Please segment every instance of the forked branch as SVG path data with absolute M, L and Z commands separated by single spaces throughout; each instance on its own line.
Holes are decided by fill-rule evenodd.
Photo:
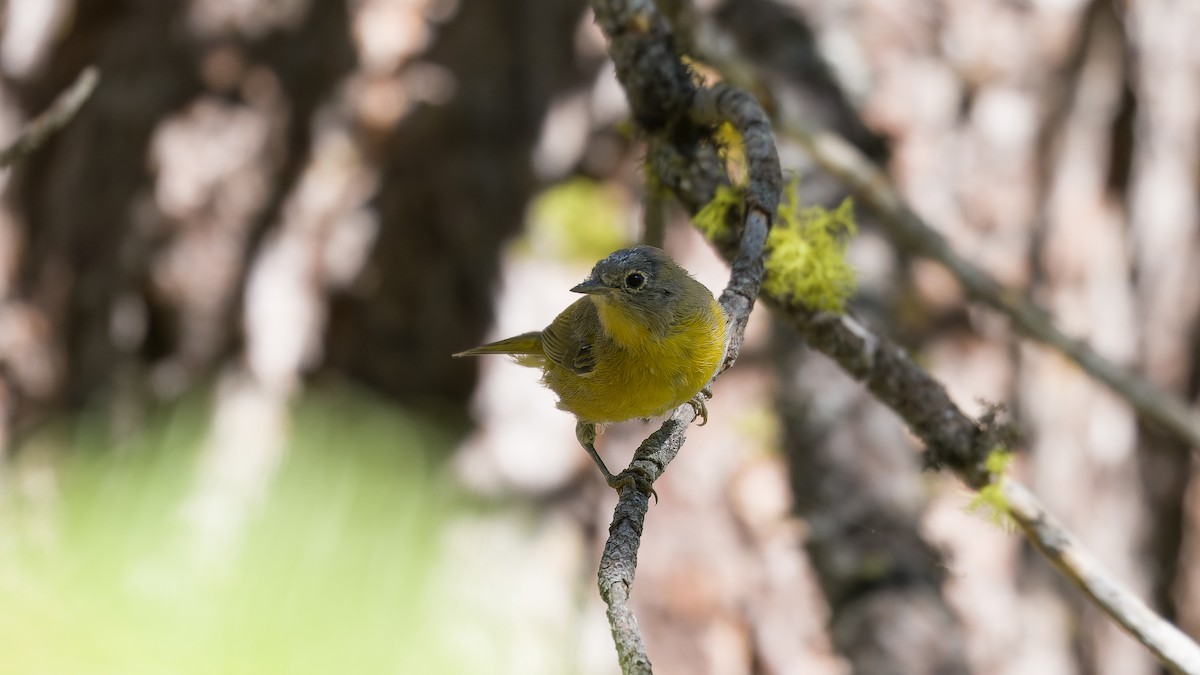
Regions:
M 709 131 L 712 121 L 729 121 L 745 138 L 748 170 L 747 199 L 737 228 L 741 233 L 734 247 L 730 280 L 719 300 L 726 317 L 726 356 L 714 379 L 732 364 L 740 350 L 747 321 L 760 290 L 764 271 L 762 250 L 780 199 L 781 174 L 775 142 L 766 114 L 751 95 L 724 84 L 707 90 L 696 86 L 674 49 L 670 28 L 650 0 L 592 1 L 597 21 L 610 40 L 610 51 L 639 126 L 651 137 L 651 145 L 667 145 L 705 163 L 719 182 L 728 183 Z M 649 496 L 634 486 L 622 487 L 600 563 L 598 579 L 623 673 L 651 673 L 651 665 L 633 613 L 628 604 L 636 569 L 638 549 Z M 677 408 L 666 422 L 640 445 L 630 465 L 653 483 L 682 447 L 686 430 L 698 413 L 689 403 Z

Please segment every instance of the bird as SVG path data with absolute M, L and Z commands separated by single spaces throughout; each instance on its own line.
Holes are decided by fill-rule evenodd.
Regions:
M 704 425 L 708 418 L 705 398 L 712 395 L 706 387 L 725 357 L 726 318 L 723 310 L 706 287 L 657 246 L 639 245 L 618 250 L 597 262 L 586 279 L 569 290 L 585 295 L 563 310 L 544 330 L 525 333 L 456 353 L 454 357 L 494 354 L 512 355 L 520 365 L 542 369 L 542 383 L 558 395 L 557 407 L 576 416 L 576 437 L 602 473 L 607 484 L 614 489 L 649 479 L 644 470 L 633 467 L 633 475 L 612 475 L 594 447 L 598 427 L 617 422 L 658 416 L 689 402 Z

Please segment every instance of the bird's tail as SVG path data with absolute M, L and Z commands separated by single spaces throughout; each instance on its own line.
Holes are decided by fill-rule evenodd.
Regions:
M 453 354 L 454 357 L 459 357 L 489 354 L 529 355 L 539 355 L 543 354 L 540 332 L 530 332 Z

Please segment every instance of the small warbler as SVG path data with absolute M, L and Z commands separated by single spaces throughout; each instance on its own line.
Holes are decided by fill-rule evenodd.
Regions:
M 576 436 L 614 489 L 629 482 L 612 474 L 594 448 L 597 425 L 659 415 L 689 401 L 705 423 L 708 419 L 702 390 L 725 356 L 725 314 L 708 289 L 660 249 L 645 244 L 620 250 L 597 262 L 587 279 L 570 290 L 585 295 L 557 316 L 548 327 L 457 353 L 456 357 L 486 354 L 509 354 L 521 365 L 542 369 L 542 382 L 559 396 L 558 407 L 577 416 Z

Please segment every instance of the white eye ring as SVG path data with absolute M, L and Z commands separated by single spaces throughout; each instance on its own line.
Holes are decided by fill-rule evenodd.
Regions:
M 628 275 L 625 280 L 626 286 L 631 289 L 637 289 L 644 285 L 645 281 L 645 276 L 639 272 L 633 272 Z

